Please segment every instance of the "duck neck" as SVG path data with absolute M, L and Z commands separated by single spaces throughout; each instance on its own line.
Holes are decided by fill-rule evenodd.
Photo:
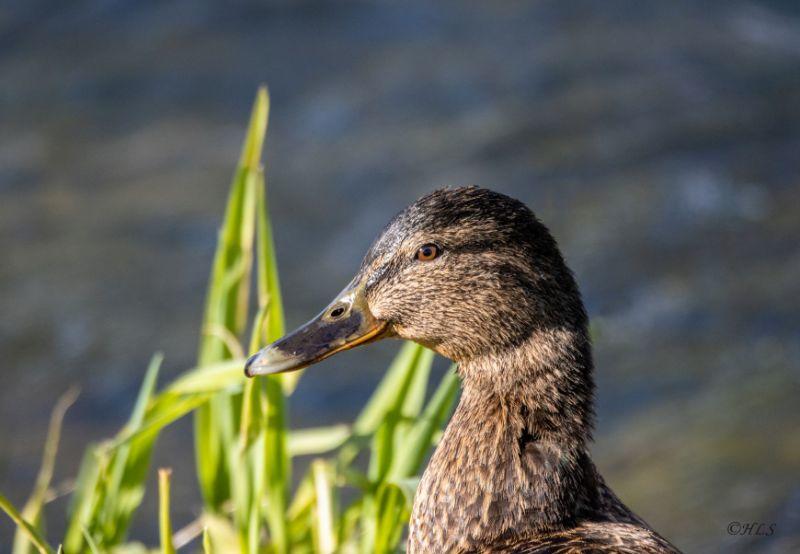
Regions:
M 471 550 L 506 537 L 529 536 L 548 530 L 562 528 L 578 514 L 583 505 L 594 503 L 597 489 L 595 470 L 584 449 L 591 433 L 593 384 L 590 346 L 585 331 L 560 330 L 535 333 L 521 345 L 498 353 L 460 363 L 459 370 L 464 385 L 461 400 L 420 484 L 414 508 L 409 545 L 412 552 Z
M 459 370 L 463 383 L 464 398 L 469 400 L 471 410 L 479 410 L 486 406 L 499 405 L 520 413 L 519 418 L 510 418 L 504 423 L 519 427 L 537 440 L 559 445 L 563 449 L 582 449 L 591 438 L 594 388 L 591 346 L 585 326 L 580 325 L 575 328 L 560 328 L 535 331 L 519 345 L 460 363 Z

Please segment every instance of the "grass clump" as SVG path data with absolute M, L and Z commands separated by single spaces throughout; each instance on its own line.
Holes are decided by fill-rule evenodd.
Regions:
M 219 553 L 391 552 L 399 549 L 420 467 L 450 413 L 458 388 L 455 374 L 448 371 L 426 403 L 433 353 L 409 342 L 404 345 L 354 423 L 307 429 L 289 429 L 286 408 L 300 373 L 245 379 L 242 369 L 245 357 L 284 333 L 283 312 L 261 160 L 270 103 L 264 87 L 258 92 L 239 163 L 235 172 L 211 271 L 196 366 L 159 390 L 157 384 L 162 355 L 155 355 L 147 369 L 130 419 L 114 438 L 87 447 L 68 509 L 66 535 L 54 546 L 45 539 L 42 513 L 50 483 L 61 419 L 74 394 L 67 395 L 55 409 L 40 475 L 28 504 L 20 512 L 0 494 L 0 506 L 18 526 L 12 554 L 174 552 L 181 549 Z M 174 534 L 170 513 L 170 471 L 159 471 L 159 512 L 160 546 L 154 549 L 127 540 L 129 525 L 144 496 L 152 453 L 162 428 L 191 413 L 194 419 L 196 474 L 204 505 L 201 517 Z M 307 473 L 293 480 L 293 461 L 300 456 L 315 456 Z M 369 460 L 366 472 L 355 461 L 365 453 Z M 255 303 L 249 296 L 255 280 Z

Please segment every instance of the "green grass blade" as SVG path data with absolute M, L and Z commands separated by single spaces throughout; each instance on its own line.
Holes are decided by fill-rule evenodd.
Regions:
M 234 176 L 225 216 L 220 232 L 208 289 L 198 360 L 201 366 L 218 362 L 234 357 L 241 351 L 238 341 L 246 325 L 251 270 L 253 258 L 255 225 L 261 153 L 266 131 L 269 107 L 269 99 L 265 88 L 261 88 L 257 95 L 239 163 Z M 195 421 L 195 447 L 197 471 L 202 495 L 208 508 L 217 511 L 230 496 L 234 469 L 228 466 L 232 458 L 226 454 L 239 439 L 224 429 L 237 429 L 240 424 L 240 400 L 222 392 L 197 410 Z
M 342 514 L 339 519 L 338 526 L 338 542 L 340 546 L 340 552 L 345 553 L 353 553 L 360 552 L 357 534 L 359 530 L 359 522 L 362 518 L 364 512 L 362 502 L 359 499 L 348 507 Z
M 345 424 L 340 424 L 327 427 L 312 428 L 293 430 L 289 432 L 287 447 L 290 456 L 317 455 L 332 451 L 343 445 L 351 437 L 351 430 L 349 426 Z
M 260 175 L 261 180 L 257 189 L 257 218 L 256 222 L 257 242 L 257 289 L 259 301 L 259 307 L 264 313 L 263 322 L 255 329 L 251 352 L 280 338 L 285 332 L 285 325 L 283 305 L 272 229 L 269 214 L 265 179 L 262 171 Z M 286 395 L 292 393 L 303 371 L 296 371 L 279 376 Z
M 165 427 L 202 406 L 211 400 L 213 396 L 209 394 L 198 394 L 182 396 L 166 395 L 160 396 L 155 400 L 153 406 L 142 426 L 136 429 L 126 429 L 105 447 L 105 450 L 112 451 L 116 448 L 133 441 L 143 436 L 156 433 Z
M 209 399 L 196 408 L 194 416 L 194 427 L 196 470 L 202 496 L 207 508 L 215 511 L 220 510 L 223 504 L 230 496 L 229 474 L 227 467 L 223 467 L 224 453 L 224 447 L 217 424 L 219 407 L 212 405 L 213 399 Z
M 102 499 L 102 491 L 98 490 L 101 477 L 101 445 L 90 445 L 84 454 L 76 481 L 75 489 L 73 493 L 68 511 L 68 521 L 67 530 L 64 542 L 64 547 L 67 552 L 80 552 L 84 544 L 84 534 L 83 529 L 87 523 L 91 523 L 94 513 Z
M 264 324 L 256 336 L 260 339 L 254 346 L 260 347 L 281 337 L 285 333 L 284 314 L 272 229 L 269 217 L 265 178 L 263 171 L 258 174 L 256 205 L 257 261 L 257 289 L 259 307 L 267 311 Z
M 269 376 L 263 379 L 266 396 L 266 421 L 264 449 L 264 459 L 265 493 L 267 502 L 265 514 L 275 552 L 282 553 L 289 551 L 288 528 L 285 515 L 288 505 L 288 488 L 291 481 L 291 467 L 287 444 L 287 426 L 285 400 L 279 377 Z
M 152 431 L 138 435 L 134 440 L 114 450 L 105 486 L 104 501 L 100 508 L 98 518 L 102 531 L 103 545 L 107 547 L 121 543 L 127 532 L 132 516 L 140 504 L 145 492 L 145 481 L 148 473 L 152 450 L 157 436 L 157 432 Z M 135 432 L 140 429 L 145 420 L 147 408 L 154 394 L 158 375 L 163 358 L 162 354 L 156 354 L 151 361 L 142 384 L 131 416 L 123 432 Z
M 308 473 L 300 482 L 291 504 L 287 512 L 287 516 L 289 520 L 294 520 L 302 518 L 304 514 L 308 513 L 312 508 L 314 500 L 314 489 L 312 476 Z
M 38 531 L 29 522 L 25 520 L 15 507 L 0 493 L 0 508 L 12 519 L 19 529 L 23 532 L 34 547 L 42 554 L 52 554 L 53 550 L 40 535 Z
M 378 499 L 378 520 L 374 552 L 379 553 L 386 553 L 394 551 L 402 531 L 402 527 L 399 523 L 407 520 L 409 512 L 400 489 L 388 483 L 384 483 L 379 490 Z
M 434 352 L 426 348 L 422 348 L 416 360 L 416 368 L 407 393 L 400 409 L 402 418 L 404 422 L 410 421 L 417 417 L 424 406 L 427 387 L 429 381 L 430 373 L 434 357 Z
M 208 288 L 203 326 L 204 332 L 200 340 L 199 365 L 221 361 L 230 355 L 220 337 L 205 333 L 209 326 L 215 325 L 228 330 L 235 336 L 239 336 L 247 323 L 247 302 L 249 294 L 249 269 L 252 263 L 252 257 L 255 216 L 256 191 L 251 178 L 260 171 L 260 157 L 266 131 L 269 108 L 269 99 L 265 88 L 261 88 L 258 92 L 253 108 L 239 164 L 235 172 L 224 219 L 220 232 Z
M 264 141 L 266 136 L 270 104 L 268 91 L 266 87 L 262 85 L 258 90 L 255 103 L 251 117 L 246 140 L 243 146 L 239 162 L 239 166 L 251 170 L 259 170 L 261 163 L 261 159 Z
M 288 488 L 289 460 L 286 442 L 286 421 L 285 404 L 278 377 L 247 380 L 244 385 L 239 422 L 239 448 L 230 451 L 232 455 L 228 462 L 231 469 L 231 480 L 233 487 L 234 512 L 242 550 L 257 553 L 262 518 L 267 520 L 273 547 L 278 552 L 288 551 L 288 535 L 285 514 Z M 256 289 L 259 304 L 252 331 L 249 352 L 253 352 L 268 342 L 277 339 L 283 332 L 283 315 L 277 276 L 277 269 L 266 210 L 263 171 L 250 172 L 247 181 L 248 190 L 254 191 L 257 242 L 256 271 Z M 262 497 L 267 497 L 267 507 L 262 509 Z
M 155 391 L 158 374 L 164 357 L 162 353 L 156 353 L 151 360 L 145 375 L 130 418 L 127 425 L 132 428 L 140 426 L 145 417 L 147 407 Z
M 291 469 L 287 443 L 287 417 L 283 386 L 290 391 L 296 381 L 282 376 L 255 378 L 246 385 L 244 405 L 246 409 L 242 414 L 242 435 L 246 445 L 253 441 L 253 437 L 263 435 L 262 456 L 252 458 L 251 471 L 251 487 L 258 494 L 263 493 L 267 500 L 263 515 L 267 522 L 273 549 L 277 552 L 288 552 L 289 547 L 288 528 L 285 514 L 288 502 L 288 488 L 291 478 Z M 256 288 L 258 296 L 259 309 L 254 326 L 250 346 L 252 353 L 263 345 L 278 338 L 284 333 L 284 319 L 272 233 L 267 210 L 266 193 L 263 171 L 255 174 L 256 226 L 257 243 L 256 262 Z M 254 513 L 260 511 L 260 498 L 251 507 L 250 522 L 256 521 Z M 251 522 L 249 532 L 254 533 Z
M 167 387 L 163 392 L 178 395 L 185 395 L 201 393 L 232 392 L 240 392 L 245 381 L 243 371 L 244 359 L 235 359 L 210 365 L 194 368 L 185 372 Z

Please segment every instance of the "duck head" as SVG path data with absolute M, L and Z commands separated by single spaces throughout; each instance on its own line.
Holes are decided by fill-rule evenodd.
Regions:
M 279 373 L 304 368 L 342 351 L 386 337 L 398 337 L 419 343 L 469 368 L 475 360 L 496 358 L 529 342 L 533 336 L 547 336 L 564 331 L 585 334 L 586 317 L 575 282 L 548 230 L 522 202 L 486 189 L 471 187 L 438 190 L 423 197 L 393 218 L 368 251 L 354 279 L 316 318 L 250 357 L 244 370 L 248 376 Z

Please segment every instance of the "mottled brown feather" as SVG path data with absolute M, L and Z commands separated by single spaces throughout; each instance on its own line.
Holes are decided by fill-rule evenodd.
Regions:
M 586 452 L 593 424 L 593 369 L 587 317 L 577 285 L 549 231 L 523 203 L 483 188 L 442 189 L 424 197 L 393 218 L 367 254 L 357 279 L 364 279 L 369 309 L 398 336 L 417 341 L 456 361 L 464 387 L 460 402 L 422 478 L 412 512 L 407 548 L 410 553 L 479 552 L 552 553 L 592 552 L 649 553 L 678 551 L 630 510 L 608 488 Z M 421 263 L 414 255 L 423 244 L 435 244 L 441 255 Z

